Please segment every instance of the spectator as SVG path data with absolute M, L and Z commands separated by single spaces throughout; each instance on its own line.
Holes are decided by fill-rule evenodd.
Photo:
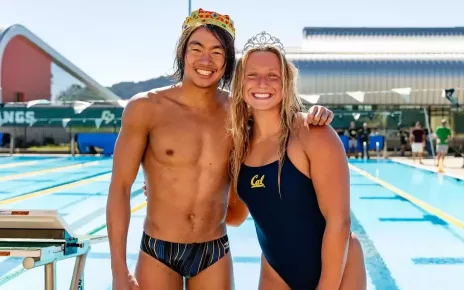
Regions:
M 412 158 L 415 163 L 415 157 L 417 156 L 420 164 L 423 164 L 422 160 L 422 156 L 426 138 L 425 137 L 425 132 L 422 127 L 419 121 L 417 121 L 414 128 L 411 131 L 410 138 L 411 142 L 412 154 Z
M 369 158 L 368 150 L 369 146 L 369 139 L 370 131 L 367 125 L 367 123 L 363 123 L 363 127 L 359 130 L 359 138 L 363 145 L 362 155 L 363 159 L 365 156 L 368 160 Z M 366 143 L 366 148 L 364 151 L 364 143 Z M 363 155 L 366 154 L 366 156 Z
M 400 140 L 400 154 L 401 156 L 405 156 L 406 147 L 408 138 L 409 137 L 409 133 L 405 127 L 401 127 L 399 132 Z
M 351 150 L 353 149 L 356 159 L 358 156 L 357 146 L 358 138 L 358 130 L 354 121 L 351 121 L 350 126 L 348 129 L 348 135 L 349 139 L 348 144 L 348 151 L 347 153 L 349 158 Z

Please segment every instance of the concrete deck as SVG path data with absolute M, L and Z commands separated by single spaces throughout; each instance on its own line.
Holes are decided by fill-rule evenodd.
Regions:
M 444 174 L 452 177 L 464 180 L 464 158 L 460 157 L 446 156 L 444 163 L 445 167 L 444 170 Z M 438 172 L 438 166 L 434 164 L 436 163 L 436 159 L 427 158 L 429 159 L 423 159 L 423 164 L 419 164 L 417 159 L 414 163 L 411 157 L 390 157 L 391 160 L 404 164 L 415 167 L 420 168 L 434 172 Z

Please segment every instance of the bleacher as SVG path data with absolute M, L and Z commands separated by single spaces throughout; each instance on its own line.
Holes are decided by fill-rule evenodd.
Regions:
M 373 151 L 377 150 L 377 142 L 379 146 L 378 150 L 382 150 L 384 149 L 385 137 L 381 135 L 372 135 L 369 138 L 367 151 Z M 349 137 L 345 135 L 341 135 L 340 138 L 344 147 L 346 152 L 348 152 L 349 146 Z M 358 152 L 362 152 L 363 150 L 363 142 L 362 142 L 360 137 L 358 137 L 357 148 L 356 148 Z

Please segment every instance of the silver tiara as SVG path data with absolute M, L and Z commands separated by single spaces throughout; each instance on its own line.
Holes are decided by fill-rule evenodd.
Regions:
M 243 49 L 243 53 L 250 49 L 255 48 L 257 48 L 268 45 L 276 48 L 283 54 L 285 54 L 285 50 L 283 45 L 278 38 L 275 37 L 264 31 L 260 33 L 259 33 L 248 40 Z

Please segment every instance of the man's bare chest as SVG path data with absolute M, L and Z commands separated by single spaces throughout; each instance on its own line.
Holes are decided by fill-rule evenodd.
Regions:
M 158 162 L 167 164 L 178 165 L 197 165 L 212 166 L 222 164 L 228 161 L 231 141 L 227 133 L 226 123 L 225 118 L 190 119 L 188 118 L 171 118 L 159 124 L 150 132 L 149 141 L 149 146 Z

